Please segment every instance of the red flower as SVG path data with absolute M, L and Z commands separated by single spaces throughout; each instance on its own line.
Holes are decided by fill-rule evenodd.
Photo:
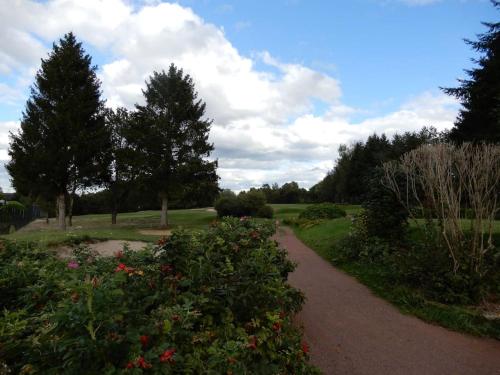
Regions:
M 145 335 L 141 335 L 140 337 L 140 341 L 142 345 L 142 346 L 144 349 L 147 345 L 149 341 L 149 336 Z
M 123 271 L 129 274 L 133 273 L 136 270 L 132 267 L 128 267 L 123 263 L 121 263 L 116 267 L 115 272 L 119 272 Z
M 174 315 L 172 315 L 172 321 L 178 321 L 180 320 L 180 316 L 176 314 Z
M 273 324 L 272 329 L 277 332 L 279 332 L 281 329 L 281 323 L 279 322 L 277 322 Z
M 256 338 L 255 336 L 251 336 L 249 340 L 249 342 L 247 346 L 248 350 L 249 349 L 255 350 L 257 347 L 257 343 Z
M 144 369 L 148 369 L 152 367 L 152 365 L 145 360 L 142 356 L 138 358 L 136 362 L 137 366 L 138 367 Z
M 173 357 L 176 351 L 175 349 L 167 349 L 169 350 L 165 350 L 160 356 L 160 362 L 164 363 L 165 362 L 172 363 L 176 362 L 173 359 Z
M 126 366 L 126 369 L 131 369 L 135 367 L 134 363 L 130 361 L 129 361 Z
M 309 352 L 309 347 L 307 343 L 306 342 L 302 342 L 302 345 L 301 345 L 303 353 L 306 354 L 310 353 Z
M 124 263 L 120 263 L 115 270 L 115 272 L 126 271 L 128 270 L 127 266 Z

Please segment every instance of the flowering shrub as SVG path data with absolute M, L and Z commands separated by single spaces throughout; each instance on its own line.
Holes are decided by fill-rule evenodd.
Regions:
M 178 231 L 154 249 L 135 252 L 125 250 L 114 257 L 100 258 L 80 249 L 75 259 L 62 261 L 49 252 L 37 249 L 35 245 L 23 246 L 8 242 L 0 251 L 0 309 L 4 311 L 0 317 L 0 366 L 14 373 L 116 374 L 186 374 L 309 374 L 318 372 L 307 363 L 308 347 L 291 321 L 292 314 L 299 310 L 303 300 L 302 295 L 286 283 L 287 275 L 294 267 L 270 237 L 275 232 L 271 223 L 260 224 L 248 219 L 225 219 L 204 232 L 196 234 Z

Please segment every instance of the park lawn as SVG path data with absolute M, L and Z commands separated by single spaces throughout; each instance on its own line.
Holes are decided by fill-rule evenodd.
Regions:
M 160 217 L 160 211 L 141 211 L 130 213 L 122 213 L 118 215 L 117 224 L 111 225 L 111 214 L 98 214 L 77 216 L 73 216 L 73 227 L 67 227 L 66 233 L 57 229 L 55 219 L 51 219 L 49 225 L 45 224 L 44 219 L 34 222 L 14 233 L 0 237 L 7 239 L 21 241 L 36 241 L 46 245 L 53 245 L 70 242 L 78 242 L 89 239 L 104 240 L 119 240 L 153 242 L 157 241 L 162 235 L 141 234 L 141 230 L 153 230 L 158 229 Z M 175 210 L 169 210 L 168 217 L 171 229 L 182 228 L 189 230 L 198 230 L 206 228 L 210 222 L 216 218 L 216 213 L 208 209 Z
M 334 261 L 337 257 L 335 243 L 348 234 L 352 223 L 350 217 L 325 221 L 317 225 L 307 228 L 293 226 L 292 229 L 299 239 L 325 259 L 352 276 L 371 289 L 374 293 L 395 305 L 402 313 L 414 315 L 425 321 L 441 325 L 450 329 L 480 336 L 485 336 L 500 339 L 500 320 L 489 320 L 483 317 L 475 306 L 448 305 L 425 299 L 419 290 L 403 285 L 394 285 L 383 266 L 374 263 L 370 264 L 354 261 L 338 263 Z M 500 240 L 500 220 L 494 223 L 496 241 Z M 359 212 L 360 207 L 353 206 L 349 212 Z M 468 222 L 464 221 L 464 228 Z

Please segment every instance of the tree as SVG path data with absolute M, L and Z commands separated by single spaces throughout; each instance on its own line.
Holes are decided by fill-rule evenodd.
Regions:
M 447 88 L 443 89 L 447 94 L 457 97 L 461 102 L 462 108 L 450 134 L 451 140 L 457 143 L 466 142 L 489 142 L 496 143 L 500 142 L 500 22 L 495 23 L 482 23 L 489 28 L 487 32 L 479 35 L 477 41 L 465 40 L 473 49 L 483 55 L 476 61 L 478 66 L 471 70 L 465 70 L 470 79 L 459 80 L 460 86 L 456 88 Z M 500 9 L 500 1 L 492 1 L 494 7 Z
M 198 99 L 192 78 L 172 64 L 169 68 L 168 73 L 155 71 L 146 84 L 146 89 L 143 93 L 147 103 L 143 106 L 136 105 L 135 123 L 137 131 L 135 139 L 135 147 L 143 164 L 142 177 L 144 182 L 158 193 L 162 203 L 160 226 L 165 228 L 168 224 L 167 217 L 168 201 L 180 193 L 189 185 L 197 185 L 204 179 L 219 179 L 215 173 L 217 161 L 210 162 L 204 159 L 210 155 L 214 145 L 208 142 L 208 135 L 212 121 L 203 119 L 206 104 Z
M 106 109 L 105 122 L 110 146 L 106 152 L 105 160 L 102 164 L 105 168 L 104 173 L 104 185 L 108 188 L 111 210 L 111 218 L 112 224 L 116 224 L 117 220 L 117 215 L 120 207 L 127 198 L 138 175 L 140 166 L 139 160 L 135 157 L 136 153 L 132 147 L 130 139 L 133 137 L 132 128 L 132 115 L 124 108 L 117 108 L 116 110 Z
M 85 53 L 81 45 L 72 33 L 67 33 L 53 48 L 47 59 L 42 59 L 40 70 L 36 74 L 34 85 L 22 116 L 20 132 L 11 135 L 11 142 L 9 152 L 11 159 L 7 166 L 14 187 L 22 194 L 34 197 L 56 197 L 59 215 L 59 227 L 64 230 L 66 226 L 66 199 L 70 190 L 73 194 L 77 188 L 91 185 L 97 181 L 99 159 L 107 145 L 107 140 L 103 115 L 103 103 L 100 98 L 100 83 L 96 75 L 96 67 L 91 65 L 91 57 Z

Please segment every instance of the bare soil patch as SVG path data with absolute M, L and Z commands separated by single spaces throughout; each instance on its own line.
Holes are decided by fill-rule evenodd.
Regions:
M 145 235 L 164 236 L 170 236 L 170 235 L 172 231 L 167 229 L 146 229 L 142 230 L 137 231 L 141 234 Z
M 102 256 L 112 256 L 119 251 L 123 250 L 124 245 L 128 245 L 129 250 L 137 251 L 143 249 L 147 244 L 146 242 L 138 241 L 111 240 L 110 240 L 105 241 L 92 243 L 85 243 L 89 248 L 97 253 Z M 58 255 L 63 258 L 68 258 L 72 256 L 73 247 L 67 246 L 64 246 L 57 248 Z

